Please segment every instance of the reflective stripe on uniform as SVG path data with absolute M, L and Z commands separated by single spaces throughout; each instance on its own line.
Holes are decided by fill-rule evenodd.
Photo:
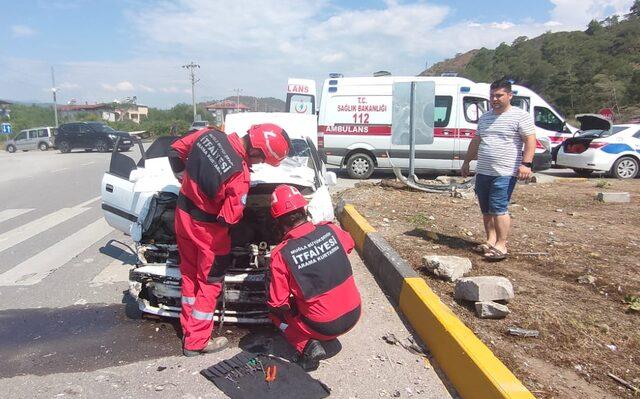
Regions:
M 181 302 L 184 304 L 193 305 L 195 302 L 196 297 L 192 297 L 182 296 L 181 298 Z
M 192 312 L 191 317 L 200 320 L 213 320 L 214 314 L 213 312 L 207 313 L 209 312 L 202 312 L 194 309 Z

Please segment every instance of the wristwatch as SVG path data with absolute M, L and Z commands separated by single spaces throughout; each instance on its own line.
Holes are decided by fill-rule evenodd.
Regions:
M 522 165 L 527 167 L 530 168 L 532 167 L 532 162 L 521 162 Z

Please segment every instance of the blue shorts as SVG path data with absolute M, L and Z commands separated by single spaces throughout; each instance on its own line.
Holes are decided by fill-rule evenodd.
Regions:
M 495 216 L 508 214 L 508 207 L 510 199 L 516 184 L 517 178 L 514 176 L 493 176 L 476 174 L 475 189 L 481 211 L 485 215 L 491 215 Z

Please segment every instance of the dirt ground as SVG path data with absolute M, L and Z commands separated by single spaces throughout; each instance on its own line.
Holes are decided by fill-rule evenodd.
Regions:
M 538 398 L 602 398 L 633 397 L 633 392 L 607 376 L 611 373 L 640 388 L 640 312 L 629 311 L 628 295 L 640 296 L 640 178 L 633 181 L 583 179 L 547 184 L 518 184 L 510 208 L 513 219 L 508 259 L 497 263 L 486 262 L 470 249 L 484 238 L 480 211 L 472 192 L 465 199 L 388 187 L 395 182 L 383 181 L 379 184 L 363 183 L 338 195 L 353 204 L 408 262 L 421 274 L 440 297 L 494 352 Z M 422 267 L 421 257 L 428 254 L 468 256 L 474 264 L 469 276 L 496 275 L 510 278 L 517 296 L 508 304 L 511 314 L 503 320 L 478 319 L 471 306 L 453 300 L 454 283 L 442 281 L 428 274 Z M 595 197 L 599 191 L 628 192 L 632 195 L 631 204 L 600 204 Z M 511 326 L 539 330 L 538 338 L 524 338 L 507 335 L 506 330 Z

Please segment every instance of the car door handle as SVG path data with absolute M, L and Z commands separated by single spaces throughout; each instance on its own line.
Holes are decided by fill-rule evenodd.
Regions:
M 107 184 L 105 188 L 107 192 L 108 192 L 112 193 L 113 191 L 113 185 L 109 184 Z

